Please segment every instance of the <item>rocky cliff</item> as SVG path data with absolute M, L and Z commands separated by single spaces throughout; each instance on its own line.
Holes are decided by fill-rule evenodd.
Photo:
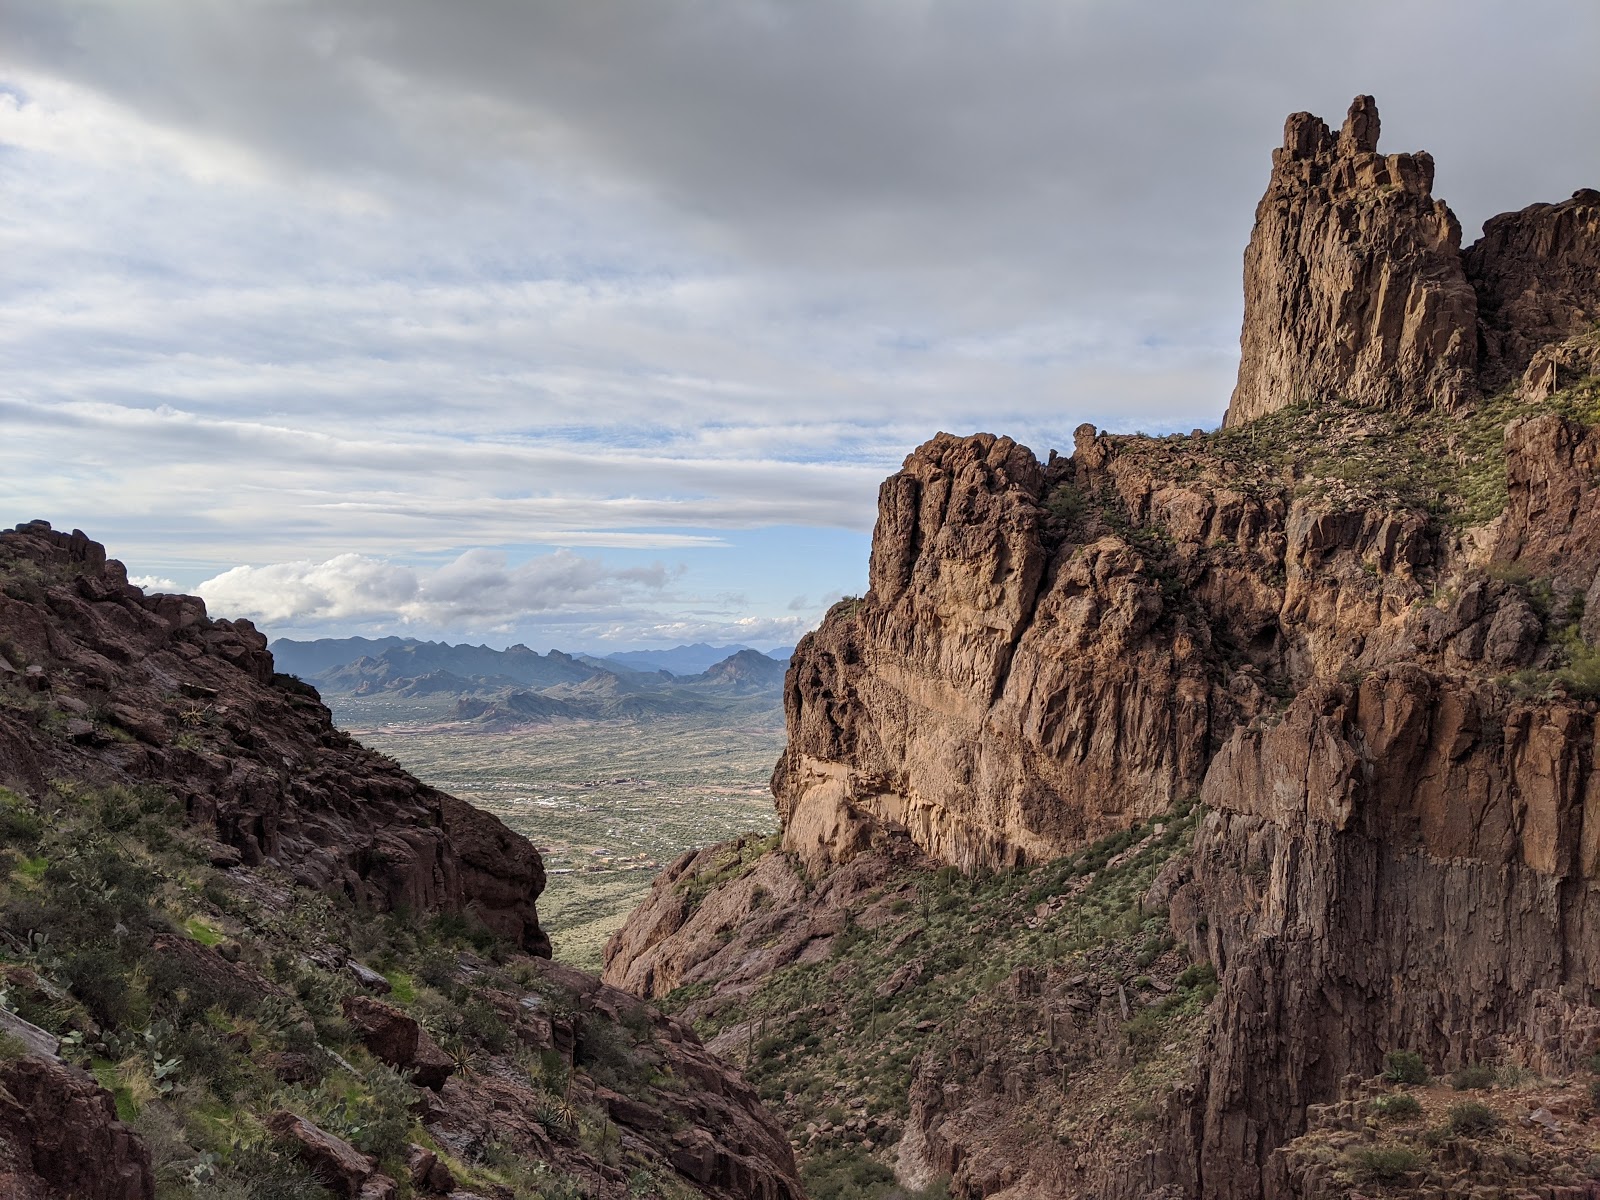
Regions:
M 787 1139 L 741 1076 L 704 1049 L 694 1031 L 586 975 L 554 964 L 535 907 L 546 878 L 538 852 L 496 818 L 429 787 L 337 730 L 313 688 L 276 672 L 264 639 L 245 621 L 211 620 L 195 597 L 143 594 L 97 542 L 35 522 L 0 533 L 0 1193 L 35 1200 L 141 1200 L 163 1194 L 308 1198 L 591 1196 L 795 1200 L 802 1195 Z
M 1486 221 L 1482 238 L 1463 253 L 1460 224 L 1443 200 L 1433 198 L 1434 161 L 1428 153 L 1378 153 L 1379 115 L 1371 96 L 1357 96 L 1338 136 L 1309 112 L 1289 116 L 1246 253 L 1240 371 L 1225 422 L 1238 425 L 1287 405 L 1335 400 L 1394 408 L 1451 407 L 1522 372 L 1540 348 L 1592 330 L 1600 311 L 1600 194 L 1585 188 L 1564 204 L 1542 204 Z
M 859 1003 L 906 1040 L 895 1165 L 908 1184 L 946 1172 L 962 1196 L 1344 1196 L 1391 1184 L 1415 1196 L 1582 1195 L 1593 1133 L 1561 1087 L 1578 1090 L 1600 1041 L 1600 967 L 1593 950 L 1600 826 L 1595 710 L 1600 691 L 1600 538 L 1592 194 L 1494 219 L 1465 257 L 1425 155 L 1378 156 L 1376 108 L 1359 97 L 1339 138 L 1306 114 L 1291 116 L 1246 259 L 1247 307 L 1239 390 L 1219 432 L 1150 440 L 1078 429 L 1073 455 L 1043 461 L 1006 438 L 936 436 L 883 485 L 866 596 L 838 605 L 797 650 L 787 684 L 789 743 L 772 781 L 784 827 L 781 857 L 680 863 L 608 948 L 607 978 L 650 995 L 683 987 L 688 1013 L 715 1029 L 735 1028 L 873 928 L 887 930 L 867 958 L 837 965 L 873 981 Z M 1525 1144 L 1507 1127 L 1483 1144 L 1459 1130 L 1384 1125 L 1366 1088 L 1396 1051 L 1442 1073 L 1470 1066 L 1520 1071 L 1566 1112 Z M 933 1005 L 937 885 L 916 856 L 1012 881 L 964 936 L 987 940 L 1011 982 L 979 978 Z M 877 900 L 899 886 L 907 907 L 893 920 Z M 1135 1134 L 1107 1115 L 1139 1110 Z

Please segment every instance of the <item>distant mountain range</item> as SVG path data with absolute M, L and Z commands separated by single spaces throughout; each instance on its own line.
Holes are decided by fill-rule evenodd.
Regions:
M 487 727 L 571 720 L 647 720 L 659 717 L 772 707 L 780 698 L 790 650 L 781 648 L 782 659 L 747 647 L 697 644 L 667 650 L 626 652 L 602 658 L 553 650 L 543 655 L 521 644 L 503 650 L 395 637 L 378 639 L 354 638 L 308 640 L 278 639 L 270 645 L 279 669 L 312 683 L 327 694 L 360 696 L 383 695 L 399 698 L 457 696 L 456 717 Z

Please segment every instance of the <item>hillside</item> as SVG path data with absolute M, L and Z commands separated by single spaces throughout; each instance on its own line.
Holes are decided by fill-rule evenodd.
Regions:
M 750 1087 L 682 1025 L 581 973 L 555 964 L 535 906 L 546 876 L 533 845 L 492 816 L 425 785 L 337 730 L 314 689 L 277 671 L 264 639 L 248 622 L 211 620 L 195 597 L 143 594 L 96 542 L 34 522 L 0 534 L 0 1194 L 20 1200 L 128 1200 L 199 1195 L 230 1198 L 561 1197 L 800 1197 L 789 1145 Z
M 1156 439 L 1077 429 L 1073 454 L 1041 460 L 1006 437 L 937 435 L 881 487 L 867 595 L 839 603 L 797 649 L 786 682 L 787 747 L 772 779 L 782 836 L 716 846 L 677 861 L 607 949 L 606 980 L 676 1009 L 742 1062 L 790 1125 L 814 1196 L 873 1196 L 946 1182 L 955 1196 L 1127 1198 L 1581 1197 L 1596 1194 L 1600 992 L 1596 716 L 1600 685 L 1600 191 L 1494 218 L 1466 252 L 1427 155 L 1379 154 L 1377 107 L 1360 96 L 1338 135 L 1309 113 L 1290 116 L 1248 250 L 1240 380 L 1222 430 Z

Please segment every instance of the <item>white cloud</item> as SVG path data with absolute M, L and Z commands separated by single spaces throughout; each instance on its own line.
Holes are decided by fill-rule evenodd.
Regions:
M 616 569 L 564 549 L 511 566 L 502 553 L 476 548 L 435 569 L 421 569 L 351 552 L 318 563 L 307 560 L 233 568 L 199 584 L 196 590 L 215 615 L 248 617 L 271 625 L 301 627 L 331 624 L 420 626 L 430 629 L 505 629 L 566 613 L 587 613 L 617 607 L 630 597 L 660 591 L 669 578 L 666 567 Z
M 129 582 L 135 586 L 141 588 L 150 593 L 174 593 L 178 591 L 180 586 L 176 581 L 168 578 L 151 575 L 129 575 Z

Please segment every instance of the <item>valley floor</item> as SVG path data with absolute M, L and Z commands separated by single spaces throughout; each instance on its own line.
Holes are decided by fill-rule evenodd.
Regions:
M 648 892 L 656 873 L 682 853 L 747 832 L 769 833 L 778 827 L 767 782 L 784 741 L 781 711 L 715 720 L 699 717 L 668 718 L 648 723 L 582 722 L 533 726 L 507 731 L 483 731 L 452 721 L 453 699 L 325 696 L 338 724 L 365 744 L 386 753 L 419 778 L 492 813 L 539 845 L 551 882 L 540 902 L 541 922 L 552 938 L 556 959 L 587 970 L 599 970 L 604 943 Z

